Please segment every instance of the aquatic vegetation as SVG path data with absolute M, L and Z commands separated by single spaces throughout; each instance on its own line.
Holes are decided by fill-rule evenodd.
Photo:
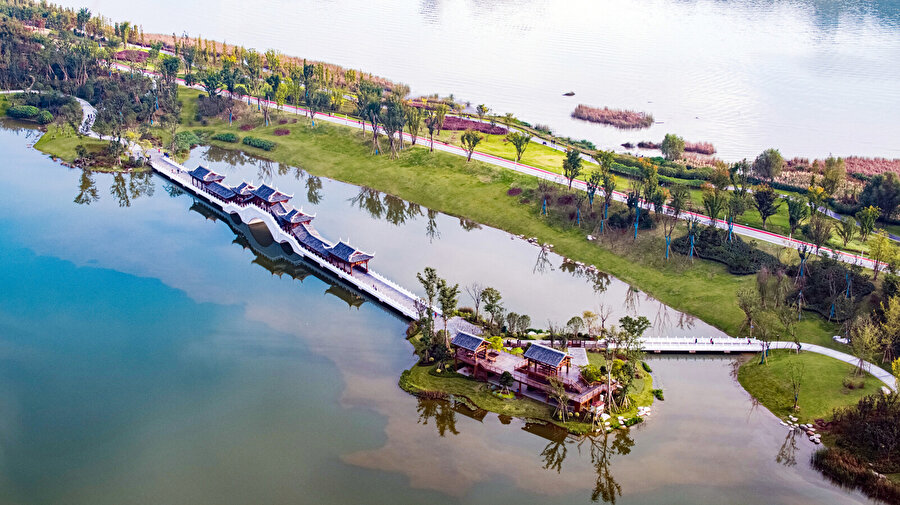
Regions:
M 579 104 L 572 113 L 572 117 L 592 122 L 609 125 L 622 129 L 631 129 L 646 128 L 652 125 L 654 121 L 652 115 L 648 113 L 628 110 L 591 107 L 583 104 Z

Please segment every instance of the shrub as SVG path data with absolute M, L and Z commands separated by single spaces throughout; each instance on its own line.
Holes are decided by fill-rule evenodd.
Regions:
M 28 105 L 16 105 L 8 108 L 7 113 L 8 116 L 16 119 L 25 119 L 32 120 L 37 118 L 40 112 L 40 110 L 36 107 Z
M 507 135 L 507 129 L 499 126 L 493 126 L 487 123 L 465 119 L 455 116 L 446 116 L 442 128 L 444 130 L 472 130 L 487 134 L 498 135 Z
M 183 131 L 177 133 L 174 138 L 174 141 L 177 151 L 186 151 L 200 144 L 201 142 L 197 135 L 189 131 Z
M 653 389 L 652 392 L 655 398 L 659 400 L 664 401 L 663 389 Z
M 803 292 L 803 309 L 816 312 L 827 318 L 837 321 L 843 321 L 852 316 L 854 312 L 854 306 L 862 299 L 874 291 L 874 286 L 862 272 L 859 266 L 849 266 L 830 257 L 822 257 L 817 260 L 807 260 L 804 271 Z M 799 266 L 795 265 L 787 269 L 787 275 L 796 278 L 799 273 Z M 846 285 L 848 276 L 850 280 L 850 299 L 846 298 Z M 789 301 L 793 303 L 799 295 L 797 291 L 789 296 Z M 835 310 L 833 317 L 831 313 L 832 302 Z
M 508 197 L 509 196 L 516 196 L 522 193 L 522 189 L 520 188 L 510 188 L 507 192 Z
M 233 133 L 220 133 L 213 136 L 211 139 L 224 142 L 235 143 L 238 141 L 237 135 Z
M 643 418 L 639 417 L 640 416 L 636 416 L 626 420 L 624 424 L 627 428 L 640 423 L 643 422 Z
M 240 130 L 243 131 L 247 131 L 251 130 L 255 128 L 255 125 L 251 124 L 243 124 L 240 126 Z
M 149 56 L 147 52 L 136 50 L 124 50 L 118 51 L 115 55 L 115 59 L 123 61 L 142 63 L 146 61 Z
M 272 150 L 277 146 L 274 142 L 250 136 L 243 137 L 242 143 L 249 146 L 254 147 L 268 151 Z
M 737 234 L 732 234 L 732 242 L 727 241 L 727 231 L 707 226 L 703 228 L 695 238 L 694 251 L 698 257 L 726 264 L 730 273 L 737 275 L 744 275 L 756 273 L 764 266 L 776 267 L 781 264 L 775 257 L 756 248 L 745 242 Z M 688 255 L 690 250 L 690 237 L 686 235 L 672 241 L 671 249 L 681 254 Z
M 581 366 L 581 377 L 586 383 L 590 384 L 601 381 L 604 377 L 599 368 L 594 365 L 590 365 Z
M 642 361 L 641 364 L 643 369 L 648 373 L 652 373 L 652 370 L 648 363 L 644 361 Z
M 279 128 L 274 130 L 274 134 L 277 136 L 284 136 L 290 134 L 290 130 L 288 129 L 283 129 Z
M 40 124 L 48 124 L 53 121 L 53 116 L 50 112 L 46 110 L 42 110 L 38 115 L 37 120 Z

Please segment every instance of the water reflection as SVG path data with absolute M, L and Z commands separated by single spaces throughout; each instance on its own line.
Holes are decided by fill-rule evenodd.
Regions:
M 73 201 L 77 204 L 82 205 L 89 205 L 99 200 L 99 193 L 95 181 L 91 172 L 87 170 L 83 170 L 80 177 L 79 184 L 79 191 Z
M 610 275 L 599 270 L 592 266 L 571 260 L 564 257 L 560 267 L 561 271 L 566 272 L 577 278 L 586 279 L 593 289 L 594 293 L 604 293 L 610 285 L 611 279 Z M 666 306 L 661 304 L 661 308 Z
M 437 219 L 438 212 L 428 208 L 427 212 L 427 216 L 428 220 L 426 226 L 426 236 L 429 240 L 430 243 L 433 243 L 435 239 L 439 239 L 441 235 L 438 228 Z
M 781 447 L 775 459 L 776 462 L 788 467 L 796 465 L 796 457 L 798 446 L 796 438 L 797 438 L 798 430 L 790 429 L 787 434 Z
M 459 407 L 455 400 L 436 400 L 424 398 L 419 398 L 416 410 L 418 414 L 418 423 L 424 425 L 428 425 L 431 421 L 436 428 L 439 436 L 444 437 L 448 432 L 454 435 L 459 435 L 456 425 L 456 415 Z
M 311 175 L 308 175 L 306 181 L 307 195 L 307 199 L 311 204 L 316 205 L 322 202 L 323 197 L 321 192 L 322 186 L 322 182 L 320 177 Z M 298 168 L 297 177 L 301 173 Z

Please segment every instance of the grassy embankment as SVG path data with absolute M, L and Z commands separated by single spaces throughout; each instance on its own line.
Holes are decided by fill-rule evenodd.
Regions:
M 764 406 L 778 417 L 785 418 L 789 415 L 794 415 L 804 423 L 813 421 L 818 418 L 829 419 L 834 409 L 854 404 L 861 398 L 870 394 L 877 393 L 883 384 L 874 376 L 867 374 L 863 377 L 850 377 L 856 366 L 825 356 L 810 352 L 802 352 L 798 356 L 792 351 L 778 350 L 771 353 L 767 364 L 761 364 L 758 354 L 741 365 L 738 374 L 739 383 Z M 799 398 L 799 410 L 793 411 L 793 391 L 791 386 L 789 366 L 792 362 L 802 364 L 803 370 Z M 856 389 L 845 388 L 844 382 L 848 377 L 855 382 L 860 381 L 864 382 L 864 387 Z
M 729 274 L 724 266 L 703 260 L 690 261 L 677 255 L 667 262 L 663 259 L 664 241 L 661 230 L 640 233 L 637 242 L 588 241 L 585 237 L 588 231 L 573 226 L 565 228 L 554 226 L 541 217 L 537 205 L 524 205 L 505 194 L 511 187 L 536 188 L 536 178 L 477 162 L 466 163 L 462 157 L 440 152 L 431 153 L 425 148 L 404 149 L 397 160 L 371 154 L 369 135 L 358 130 L 319 122 L 311 129 L 302 118 L 299 123 L 256 128 L 250 131 L 239 131 L 239 121 L 230 126 L 224 121 L 212 121 L 205 127 L 186 119 L 183 129 L 234 133 L 240 137 L 249 135 L 277 142 L 278 148 L 269 152 L 243 145 L 212 141 L 213 145 L 231 149 L 241 149 L 256 155 L 303 168 L 313 174 L 332 178 L 386 192 L 427 207 L 508 231 L 515 234 L 539 238 L 541 242 L 554 244 L 556 252 L 572 259 L 592 264 L 647 293 L 676 309 L 693 315 L 730 334 L 737 334 L 743 321 L 743 315 L 734 303 L 738 289 L 754 284 L 753 276 L 740 277 Z M 833 347 L 832 336 L 836 326 L 809 314 L 797 327 L 802 340 Z M 182 88 L 180 98 L 184 103 L 183 118 L 192 118 L 198 91 Z M 275 128 L 288 128 L 292 132 L 286 136 L 274 136 Z M 579 312 L 589 307 L 572 308 Z

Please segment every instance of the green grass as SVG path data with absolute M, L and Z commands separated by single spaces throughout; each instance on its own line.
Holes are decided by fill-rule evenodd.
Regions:
M 703 260 L 690 261 L 677 255 L 667 263 L 663 258 L 665 246 L 661 230 L 640 233 L 637 242 L 586 241 L 588 231 L 572 226 L 558 226 L 541 217 L 537 205 L 521 205 L 516 198 L 505 196 L 510 187 L 536 188 L 537 178 L 474 161 L 468 164 L 463 157 L 441 152 L 430 153 L 425 147 L 404 149 L 397 160 L 371 155 L 370 136 L 355 129 L 320 122 L 312 129 L 303 118 L 295 124 L 258 127 L 248 132 L 239 131 L 239 121 L 230 126 L 224 121 L 211 121 L 208 127 L 199 126 L 188 113 L 183 115 L 186 121 L 185 129 L 202 129 L 214 132 L 233 132 L 241 138 L 248 134 L 276 142 L 279 146 L 269 152 L 245 146 L 213 141 L 213 145 L 228 149 L 238 148 L 275 161 L 302 167 L 311 173 L 382 191 L 448 214 L 460 216 L 519 235 L 539 238 L 541 242 L 554 244 L 556 252 L 572 259 L 594 265 L 660 300 L 673 308 L 693 315 L 730 334 L 737 334 L 744 318 L 734 302 L 739 288 L 755 285 L 753 276 L 740 277 L 729 274 L 724 266 Z M 799 325 L 801 340 L 829 345 L 835 327 L 816 317 L 808 317 Z M 179 96 L 187 110 L 200 92 L 181 87 Z M 286 136 L 274 136 L 275 128 L 288 128 L 292 132 Z
M 105 149 L 109 142 L 87 137 L 79 137 L 71 127 L 67 125 L 63 127 L 50 126 L 48 130 L 38 141 L 34 147 L 42 152 L 61 159 L 67 162 L 72 162 L 77 158 L 76 147 L 80 144 L 84 145 L 89 152 L 98 152 Z
M 741 366 L 738 373 L 738 380 L 743 387 L 764 406 L 778 417 L 784 418 L 789 414 L 797 417 L 803 422 L 810 422 L 818 418 L 829 419 L 834 409 L 854 404 L 862 397 L 877 392 L 882 384 L 879 380 L 866 373 L 864 388 L 851 390 L 844 387 L 842 382 L 855 370 L 854 366 L 824 355 L 808 352 L 804 352 L 798 355 L 791 351 L 779 350 L 771 353 L 767 364 L 763 365 L 759 364 L 759 355 L 752 358 Z M 799 395 L 799 410 L 793 411 L 793 395 L 789 379 L 789 365 L 792 361 L 803 365 L 803 373 Z

